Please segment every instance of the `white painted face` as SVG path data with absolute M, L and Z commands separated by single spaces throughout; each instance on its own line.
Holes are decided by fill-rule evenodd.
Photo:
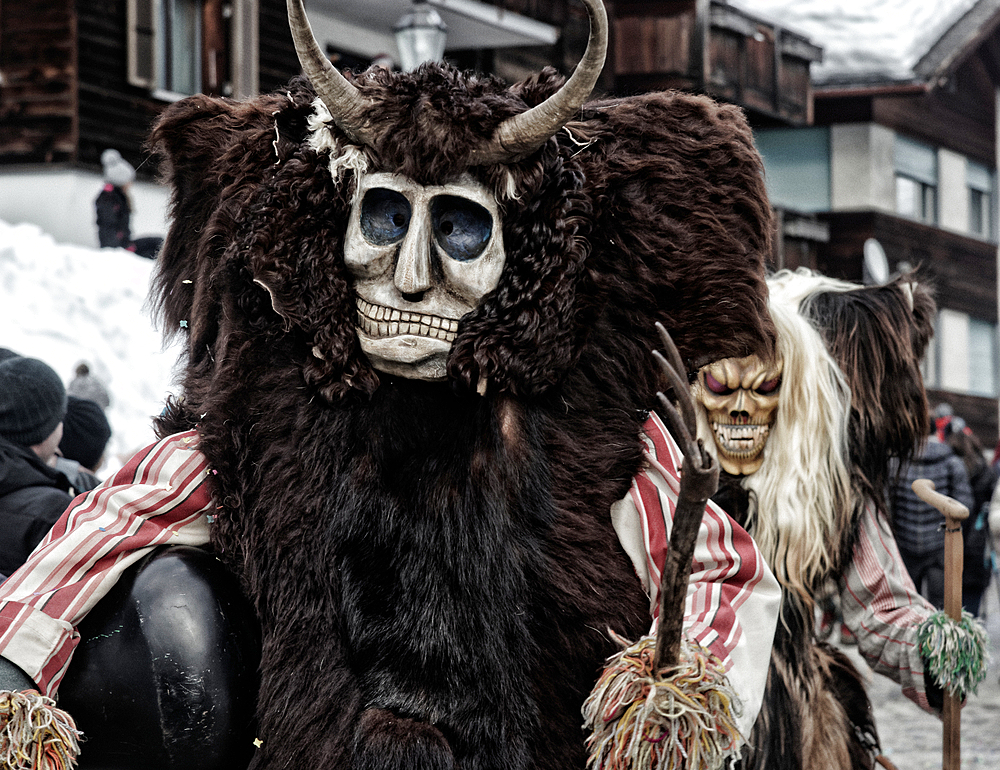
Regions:
M 497 286 L 505 261 L 497 203 L 485 187 L 466 175 L 453 184 L 425 187 L 397 174 L 377 173 L 362 177 L 346 234 L 345 261 L 354 278 L 358 301 L 358 335 L 361 347 L 377 370 L 408 378 L 434 381 L 446 379 L 446 360 L 457 331 L 459 320 L 478 305 L 482 297 Z

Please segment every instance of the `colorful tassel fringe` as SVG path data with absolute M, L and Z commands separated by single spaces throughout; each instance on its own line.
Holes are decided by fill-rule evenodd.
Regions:
M 33 690 L 19 692 L 0 691 L 0 767 L 4 770 L 68 770 L 76 765 L 79 752 L 79 740 L 81 733 L 77 730 L 74 720 L 64 711 L 56 708 L 53 700 Z
M 722 662 L 707 649 L 682 638 L 680 664 L 658 672 L 652 669 L 656 637 L 650 634 L 633 645 L 616 637 L 625 649 L 608 659 L 603 673 L 583 707 L 585 726 L 592 732 L 586 743 L 589 751 L 588 766 L 592 770 L 679 770 L 685 768 L 716 770 L 728 760 L 739 756 L 742 740 L 735 719 L 743 712 L 738 697 L 729 684 Z
M 979 683 L 985 678 L 988 664 L 988 635 L 981 622 L 975 619 L 970 613 L 963 611 L 961 621 L 955 621 L 943 611 L 938 611 L 925 620 L 917 629 L 921 655 L 935 682 L 950 695 L 963 700 L 969 692 L 975 693 Z

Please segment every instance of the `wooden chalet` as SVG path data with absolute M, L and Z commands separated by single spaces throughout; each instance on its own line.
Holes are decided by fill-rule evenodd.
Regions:
M 35 223 L 59 241 L 96 246 L 92 202 L 100 187 L 100 153 L 113 146 L 139 171 L 133 190 L 135 236 L 165 230 L 166 194 L 155 182 L 156 170 L 143 145 L 151 123 L 167 103 L 196 92 L 239 98 L 279 88 L 299 71 L 281 0 L 0 0 L 0 220 Z M 611 54 L 598 90 L 615 94 L 674 87 L 701 90 L 745 106 L 755 120 L 766 125 L 808 125 L 811 109 L 809 65 L 820 53 L 804 38 L 716 0 L 656 1 L 606 0 L 612 27 Z M 448 25 L 447 59 L 461 67 L 494 72 L 512 82 L 550 63 L 568 73 L 585 47 L 588 24 L 584 7 L 574 0 L 429 0 Z M 308 0 L 307 7 L 317 37 L 338 66 L 359 69 L 396 50 L 391 27 L 410 6 L 411 0 Z
M 614 31 L 612 68 L 618 93 L 631 93 L 674 88 L 704 92 L 724 101 L 742 105 L 756 125 L 808 125 L 812 119 L 810 65 L 821 58 L 822 51 L 805 37 L 727 3 L 704 0 L 668 1 L 658 0 L 618 0 L 614 4 Z
M 811 219 L 814 226 L 786 232 L 776 260 L 781 267 L 805 266 L 854 281 L 866 279 L 865 248 L 884 255 L 888 272 L 913 268 L 936 288 L 939 311 L 934 341 L 926 359 L 925 375 L 932 407 L 946 401 L 970 425 L 991 454 L 997 441 L 1000 368 L 997 340 L 997 107 L 1000 90 L 1000 1 L 953 2 L 953 13 L 942 15 L 942 4 L 912 0 L 911 19 L 887 8 L 884 23 L 871 29 L 833 23 L 820 0 L 745 0 L 750 4 L 804 28 L 828 57 L 813 73 L 814 125 L 798 129 L 761 127 L 756 136 L 765 157 L 771 201 L 785 218 L 800 223 Z
M 156 170 L 143 146 L 151 124 L 165 105 L 187 94 L 199 92 L 238 97 L 276 88 L 298 69 L 282 3 L 252 0 L 200 0 L 194 3 L 171 0 L 0 0 L 0 219 L 37 224 L 60 241 L 96 246 L 96 229 L 92 204 L 100 188 L 100 155 L 105 148 L 116 148 L 138 171 L 133 190 L 133 235 L 161 232 L 165 229 L 166 192 L 154 182 Z
M 201 51 L 153 50 L 154 0 L 109 0 L 102 2 L 63 0 L 1 0 L 0 5 L 0 132 L 0 162 L 6 165 L 76 163 L 98 167 L 101 152 L 107 147 L 115 147 L 137 167 L 144 161 L 143 143 L 151 121 L 168 101 L 195 90 L 216 95 L 244 95 L 274 88 L 286 81 L 296 62 L 284 16 L 251 8 L 257 3 L 232 3 L 222 0 L 202 0 L 197 18 L 183 12 L 181 3 L 170 21 L 178 26 L 185 24 L 200 28 Z M 239 44 L 240 34 L 252 32 L 257 39 L 252 58 Z M 245 14 L 254 10 L 253 20 Z

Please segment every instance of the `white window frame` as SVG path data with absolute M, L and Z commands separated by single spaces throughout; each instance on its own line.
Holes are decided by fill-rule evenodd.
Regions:
M 130 84 L 149 89 L 154 89 L 156 81 L 156 0 L 127 0 L 127 79 Z
M 970 234 L 988 240 L 996 240 L 996 225 L 994 212 L 996 195 L 996 175 L 994 171 L 983 164 L 968 159 L 966 171 L 966 183 L 969 199 L 969 213 L 968 230 Z M 980 227 L 975 227 L 974 218 L 977 214 L 980 221 Z
M 997 368 L 997 328 L 996 324 L 969 317 L 969 374 L 968 389 L 971 394 L 991 398 L 998 396 Z
M 934 147 L 897 134 L 895 138 L 894 157 L 894 169 L 896 204 L 896 212 L 900 214 L 934 226 L 938 225 L 938 196 L 939 174 L 937 152 Z
M 232 15 L 231 54 L 231 97 L 239 99 L 254 97 L 259 94 L 259 0 L 231 0 L 230 5 Z
M 155 39 L 158 44 L 156 66 L 157 82 L 154 94 L 164 100 L 196 94 L 201 90 L 202 77 L 203 25 L 202 16 L 203 0 L 157 0 L 156 32 Z M 182 46 L 175 46 L 173 38 L 169 44 L 164 44 L 161 36 L 172 35 L 174 18 L 169 17 L 170 11 L 183 5 L 194 8 L 193 19 L 193 28 L 190 32 L 190 36 L 184 35 L 183 44 L 191 43 L 194 50 L 192 56 L 185 56 L 188 51 L 182 50 Z M 174 68 L 167 58 L 174 59 L 191 59 L 190 75 L 193 82 L 191 88 L 180 88 L 181 84 L 174 80 Z M 184 18 L 179 18 L 182 24 L 188 20 Z
M 156 98 L 166 101 L 175 101 L 189 94 L 162 88 L 163 46 L 161 35 L 165 34 L 162 23 L 164 0 L 127 0 L 127 79 L 130 84 L 148 90 Z M 251 97 L 259 94 L 259 0 L 230 0 L 223 7 L 223 13 L 230 21 L 231 27 L 229 58 L 230 80 L 223 89 L 223 94 L 241 98 Z M 197 54 L 199 58 L 203 55 L 200 46 Z
M 1000 358 L 1000 347 L 998 341 L 997 324 L 972 317 L 966 313 L 942 307 L 937 314 L 932 345 L 923 362 L 922 371 L 926 387 L 995 399 L 1000 393 L 1000 379 L 998 375 L 998 362 Z

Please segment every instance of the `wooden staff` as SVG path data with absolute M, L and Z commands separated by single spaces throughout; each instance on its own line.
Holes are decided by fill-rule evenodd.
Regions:
M 947 615 L 956 622 L 960 622 L 962 615 L 962 593 L 963 547 L 962 522 L 970 515 L 967 507 L 956 500 L 935 491 L 934 483 L 927 479 L 918 479 L 912 482 L 912 488 L 920 499 L 936 508 L 945 516 L 944 609 Z M 943 770 L 960 770 L 960 702 L 958 698 L 945 691 L 943 707 Z
M 669 546 L 660 584 L 659 607 L 659 626 L 654 657 L 654 670 L 658 671 L 676 664 L 680 658 L 683 614 L 694 549 L 707 501 L 718 487 L 719 467 L 698 438 L 695 412 L 688 383 L 682 374 L 685 370 L 679 353 L 665 328 L 657 322 L 656 326 L 666 355 L 653 351 L 654 356 L 677 398 L 677 408 L 661 393 L 657 394 L 668 425 L 684 455 L 682 466 L 680 493 L 677 500 Z

